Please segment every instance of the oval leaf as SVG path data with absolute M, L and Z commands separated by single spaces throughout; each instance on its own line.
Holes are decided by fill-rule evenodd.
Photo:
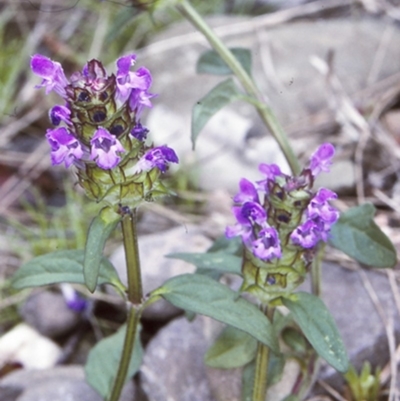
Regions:
M 223 252 L 213 252 L 211 253 L 174 253 L 165 256 L 168 258 L 173 258 L 182 260 L 193 264 L 197 267 L 202 269 L 213 270 L 224 273 L 228 273 L 241 275 L 241 268 L 242 258 Z
M 110 215 L 110 210 L 106 208 L 101 210 L 99 214 L 93 220 L 89 228 L 87 240 L 85 248 L 85 252 L 83 268 L 85 283 L 89 291 L 93 292 L 97 285 L 98 278 L 103 249 L 107 240 L 119 222 L 123 218 L 119 215 L 113 214 Z
M 28 287 L 34 287 L 67 282 L 72 283 L 85 284 L 83 273 L 84 250 L 66 250 L 64 251 L 59 251 L 36 257 L 21 266 L 14 275 L 12 279 L 12 284 L 15 288 L 20 289 Z M 123 291 L 124 287 L 120 280 L 113 266 L 104 256 L 100 261 L 100 267 L 98 283 L 101 284 L 108 283 L 112 284 Z
M 194 105 L 192 112 L 192 120 L 191 137 L 193 150 L 195 147 L 195 143 L 200 132 L 212 116 L 222 108 L 228 104 L 244 96 L 237 87 L 232 78 L 229 78 L 216 86 L 204 97 Z
M 197 73 L 203 73 L 217 75 L 228 75 L 232 74 L 232 71 L 215 50 L 208 50 L 201 55 L 197 63 L 196 68 Z M 234 56 L 239 62 L 249 75 L 251 75 L 251 53 L 249 49 L 243 48 L 230 48 L 230 50 Z
M 367 203 L 360 206 L 354 207 L 341 214 L 340 218 L 336 224 L 332 227 L 331 234 L 330 243 L 334 246 L 361 263 L 369 266 L 378 267 L 392 267 L 396 264 L 397 260 L 396 250 L 389 239 L 376 224 L 373 219 L 375 212 L 375 207 L 371 204 Z
M 311 294 L 303 292 L 300 292 L 293 295 L 292 299 L 286 298 L 282 298 L 282 302 L 291 312 L 296 322 L 302 330 L 305 336 L 318 354 L 337 370 L 341 372 L 346 372 L 349 364 L 348 357 L 342 340 L 332 316 L 322 301 L 317 297 Z
M 85 373 L 87 382 L 105 399 L 110 394 L 118 369 L 122 353 L 126 329 L 126 323 L 114 334 L 102 340 L 96 344 L 90 352 L 85 367 Z M 133 377 L 140 367 L 143 355 L 143 349 L 140 340 L 139 333 L 139 329 L 135 339 L 134 348 L 130 362 L 125 383 Z
M 209 366 L 214 368 L 227 369 L 235 368 L 243 366 L 250 362 L 255 358 L 257 347 L 257 340 L 243 331 L 230 326 L 227 326 L 214 343 L 208 350 L 205 356 L 205 363 Z
M 279 347 L 277 338 L 270 322 L 265 316 L 257 307 L 241 297 L 235 292 L 209 277 L 197 274 L 185 274 L 173 278 L 169 280 L 152 294 L 156 295 L 160 295 L 174 305 L 180 308 L 202 314 L 208 316 L 244 331 L 271 348 L 275 352 L 279 352 Z

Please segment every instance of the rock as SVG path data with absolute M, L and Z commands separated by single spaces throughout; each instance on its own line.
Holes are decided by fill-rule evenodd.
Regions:
M 390 360 L 387 339 L 384 325 L 372 301 L 365 288 L 359 272 L 341 268 L 336 264 L 326 263 L 322 272 L 323 294 L 322 298 L 335 319 L 352 363 L 358 371 L 362 366 L 364 361 L 369 361 L 374 366 L 382 367 Z M 372 270 L 365 270 L 366 275 L 378 296 L 380 302 L 387 319 L 391 319 L 394 324 L 396 342 L 400 341 L 400 323 L 396 314 L 396 304 L 386 275 Z M 332 385 L 339 389 L 342 382 L 341 375 L 328 366 L 322 368 L 321 377 Z
M 151 69 L 154 79 L 153 91 L 160 94 L 147 121 L 153 139 L 159 144 L 167 143 L 178 151 L 181 163 L 199 186 L 208 190 L 222 188 L 235 192 L 240 178 L 258 179 L 257 166 L 261 162 L 282 164 L 283 157 L 273 139 L 262 136 L 266 132 L 252 106 L 241 102 L 223 109 L 211 119 L 199 136 L 195 156 L 192 152 L 190 139 L 191 113 L 192 106 L 224 78 L 195 74 L 195 64 L 200 54 L 209 48 L 205 41 L 194 34 L 194 28 L 187 24 L 172 27 L 140 54 L 137 61 Z M 246 47 L 252 50 L 253 60 L 253 74 L 258 86 L 267 97 L 278 118 L 284 126 L 294 126 L 312 114 L 325 110 L 333 121 L 333 115 L 328 113 L 327 90 L 324 78 L 318 74 L 310 62 L 310 56 L 318 56 L 325 59 L 328 51 L 333 50 L 335 57 L 335 71 L 346 92 L 351 95 L 365 87 L 384 31 L 387 26 L 386 21 L 360 17 L 354 17 L 334 20 L 308 21 L 285 24 L 275 27 L 235 30 L 236 22 L 243 28 L 245 20 L 230 18 L 209 20 L 216 27 L 231 27 L 220 34 L 228 46 Z M 386 51 L 379 70 L 374 78 L 376 82 L 397 72 L 400 68 L 400 48 L 396 45 L 400 39 L 400 28 L 393 26 L 393 34 L 386 44 Z M 299 138 L 290 138 L 295 151 L 309 155 L 324 138 L 303 135 Z M 354 186 L 354 181 L 345 184 Z M 247 20 L 251 28 L 251 20 Z
M 33 292 L 27 299 L 20 309 L 20 313 L 25 322 L 33 327 L 46 337 L 54 338 L 63 335 L 71 331 L 80 321 L 80 314 L 74 311 L 68 307 L 62 294 L 53 291 L 49 291 L 45 291 Z
M 182 401 L 215 401 L 211 394 L 207 379 L 203 357 L 207 349 L 222 327 L 209 318 L 202 316 L 197 316 L 193 322 L 189 322 L 185 317 L 178 318 L 160 330 L 147 346 L 140 374 L 142 386 L 150 401 L 163 401 L 167 400 Z
M 62 353 L 61 348 L 51 340 L 43 336 L 34 329 L 23 323 L 16 326 L 5 334 L 0 337 L 0 368 L 8 364 L 18 364 L 27 369 L 46 369 L 52 367 L 56 364 Z
M 144 293 L 146 294 L 160 286 L 167 280 L 172 277 L 181 274 L 195 272 L 195 266 L 177 259 L 166 258 L 165 255 L 178 252 L 203 252 L 211 245 L 211 241 L 206 237 L 200 233 L 199 229 L 193 226 L 180 226 L 170 230 L 149 235 L 139 237 L 139 246 Z M 162 320 L 166 320 L 180 313 L 180 310 L 164 300 L 160 300 L 146 309 L 143 315 L 144 319 Z M 123 247 L 121 245 L 110 258 L 118 273 L 123 283 L 127 284 L 125 255 Z
M 70 366 L 60 366 L 47 370 L 36 371 L 20 370 L 6 376 L 0 382 L 0 399 L 3 401 L 69 401 L 73 400 L 92 401 L 103 401 L 102 397 L 85 382 L 84 370 L 82 366 L 72 365 Z M 128 382 L 123 389 L 120 401 L 136 401 L 134 382 Z

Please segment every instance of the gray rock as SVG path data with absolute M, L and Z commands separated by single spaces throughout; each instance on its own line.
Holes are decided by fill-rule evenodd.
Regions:
M 390 359 L 385 327 L 372 301 L 365 288 L 358 272 L 342 268 L 334 264 L 326 264 L 323 269 L 323 299 L 336 321 L 353 365 L 359 370 L 362 366 L 364 361 L 369 361 L 374 366 L 384 366 Z M 400 340 L 400 323 L 398 319 L 395 301 L 386 275 L 372 270 L 366 270 L 365 273 L 377 295 L 387 319 L 391 319 L 394 324 L 396 343 Z M 341 375 L 337 373 L 329 366 L 325 366 L 320 375 L 338 389 L 342 381 Z
M 0 399 L 3 401 L 73 401 L 77 400 L 82 401 L 102 401 L 102 397 L 85 382 L 84 375 L 84 371 L 82 366 L 61 366 L 48 370 L 22 370 L 14 372 L 4 377 L 0 382 Z M 123 390 L 120 401 L 135 401 L 135 387 L 133 383 L 129 381 Z
M 211 394 L 203 361 L 203 357 L 207 349 L 222 327 L 209 318 L 202 316 L 197 316 L 193 322 L 189 322 L 185 317 L 178 318 L 163 328 L 150 342 L 146 350 L 140 373 L 142 386 L 150 401 L 163 401 L 167 400 L 182 401 L 215 401 Z
M 195 64 L 200 54 L 210 46 L 194 34 L 194 28 L 184 23 L 164 33 L 160 39 L 143 51 L 138 60 L 152 71 L 154 78 L 154 92 L 161 94 L 147 120 L 154 141 L 160 144 L 167 143 L 178 151 L 182 165 L 189 166 L 185 169 L 201 187 L 208 190 L 223 187 L 235 193 L 238 180 L 244 176 L 250 179 L 258 178 L 257 166 L 260 162 L 277 163 L 285 169 L 282 155 L 272 139 L 264 137 L 265 129 L 261 127 L 260 120 L 251 106 L 243 103 L 238 103 L 223 109 L 212 118 L 198 138 L 196 154 L 191 152 L 190 131 L 192 106 L 224 78 L 195 74 Z M 222 36 L 228 46 L 250 47 L 253 55 L 253 74 L 260 89 L 265 95 L 283 125 L 293 127 L 300 121 L 314 113 L 328 109 L 326 83 L 310 63 L 310 56 L 326 57 L 328 50 L 333 50 L 335 54 L 335 70 L 346 92 L 351 95 L 365 86 L 386 26 L 386 21 L 360 17 L 346 19 L 298 22 L 267 28 L 235 30 L 235 22 L 243 28 L 244 19 L 227 18 L 209 21 L 216 27 L 229 27 Z M 373 81 L 378 81 L 398 71 L 400 67 L 400 50 L 397 44 L 400 39 L 400 30 L 395 27 L 391 38 L 386 44 L 386 51 L 379 70 Z M 309 155 L 322 139 L 314 135 L 304 136 L 298 139 L 290 138 L 296 152 Z
M 139 249 L 141 261 L 141 267 L 143 282 L 143 289 L 145 294 L 153 290 L 162 285 L 165 281 L 174 276 L 181 274 L 194 272 L 195 267 L 192 265 L 177 259 L 170 259 L 165 257 L 167 254 L 179 252 L 203 252 L 211 245 L 211 241 L 200 232 L 199 229 L 193 226 L 180 226 L 169 230 L 150 235 L 139 236 Z M 177 315 L 181 311 L 163 299 L 145 309 L 143 316 L 145 319 L 165 320 Z M 117 271 L 123 283 L 127 283 L 125 255 L 123 247 L 119 247 L 110 258 Z
M 67 333 L 73 329 L 76 326 L 80 319 L 80 314 L 68 308 L 68 307 L 62 294 L 51 291 L 41 291 L 37 292 L 33 292 L 27 299 L 20 309 L 20 313 L 25 322 L 33 327 L 38 331 L 45 336 L 53 338 Z

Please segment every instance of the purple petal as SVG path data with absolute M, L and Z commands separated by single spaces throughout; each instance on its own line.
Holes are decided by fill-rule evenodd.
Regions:
M 272 227 L 268 227 L 260 231 L 256 240 L 252 242 L 252 251 L 255 256 L 263 260 L 267 260 L 268 261 L 274 258 L 280 258 L 282 255 L 281 249 L 280 242 L 276 229 Z
M 121 158 L 117 153 L 121 153 L 126 152 L 119 140 L 110 133 L 105 128 L 99 127 L 91 140 L 91 159 L 96 161 L 96 164 L 101 168 L 106 170 L 111 169 L 118 165 Z
M 146 138 L 149 131 L 146 127 L 143 127 L 139 121 L 134 127 L 131 131 L 131 135 L 140 141 L 144 141 Z
M 165 172 L 169 163 L 178 163 L 179 161 L 177 156 L 174 150 L 166 146 L 160 146 L 149 150 L 145 155 L 141 157 L 141 158 L 136 165 L 135 169 L 135 173 L 142 171 L 148 171 L 156 167 L 161 171 Z
M 65 106 L 57 105 L 50 109 L 49 114 L 50 121 L 51 121 L 53 125 L 57 126 L 63 121 L 67 124 L 71 124 L 70 117 L 71 112 L 69 108 Z
M 238 222 L 243 224 L 245 220 L 251 223 L 256 223 L 263 226 L 266 222 L 267 215 L 265 210 L 259 203 L 253 202 L 245 202 L 240 209 L 240 219 L 238 217 Z
M 332 164 L 332 159 L 335 153 L 335 147 L 330 143 L 324 143 L 317 149 L 311 157 L 309 167 L 313 176 L 317 176 L 321 172 L 329 172 Z
M 68 81 L 65 76 L 64 72 L 60 63 L 53 61 L 46 57 L 39 54 L 37 54 L 32 57 L 31 62 L 31 68 L 34 73 L 43 79 L 40 85 L 35 86 L 38 88 L 42 87 L 46 87 L 46 95 L 53 90 L 62 97 L 66 97 L 65 87 L 68 85 Z
M 234 202 L 241 203 L 243 203 L 247 201 L 258 202 L 259 202 L 259 199 L 257 191 L 253 183 L 248 180 L 244 178 L 242 178 L 239 183 L 239 190 L 238 194 L 236 194 L 234 198 L 233 197 Z
M 315 246 L 320 239 L 320 230 L 318 226 L 315 222 L 311 220 L 307 220 L 305 223 L 299 226 L 294 230 L 290 236 L 291 239 L 294 244 L 302 246 L 304 248 L 311 248 Z
M 62 127 L 53 130 L 51 129 L 47 130 L 46 137 L 51 147 L 52 152 L 51 153 L 52 165 L 64 163 L 67 168 L 76 160 L 81 159 L 83 155 L 83 151 L 81 146 L 78 140 L 74 136 L 70 134 L 66 128 Z
M 328 203 L 329 200 L 338 198 L 334 192 L 329 190 L 330 189 L 321 188 L 317 193 L 311 200 L 307 208 L 307 217 L 310 219 L 321 219 L 326 224 L 326 229 L 330 229 L 331 226 L 338 220 L 339 216 L 339 211 Z

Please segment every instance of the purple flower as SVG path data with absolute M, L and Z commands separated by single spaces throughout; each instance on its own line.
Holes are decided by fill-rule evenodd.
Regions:
M 320 219 L 330 227 L 332 225 L 338 220 L 339 216 L 339 211 L 335 208 L 330 205 L 328 201 L 337 198 L 337 194 L 330 190 L 325 188 L 321 188 L 317 193 L 311 200 L 307 208 L 307 217 L 310 219 Z
M 248 243 L 252 235 L 254 225 L 257 224 L 262 227 L 266 227 L 266 220 L 267 216 L 265 211 L 259 203 L 253 202 L 246 202 L 241 206 L 232 207 L 232 211 L 236 218 L 237 222 L 234 226 L 229 226 L 226 228 L 225 235 L 229 238 L 235 237 L 240 235 L 245 243 Z
M 252 251 L 255 256 L 263 260 L 267 260 L 268 261 L 274 258 L 281 258 L 282 254 L 279 237 L 277 232 L 275 228 L 271 227 L 267 227 L 260 231 L 258 235 L 256 240 L 251 243 Z
M 68 307 L 72 310 L 76 312 L 81 312 L 85 309 L 87 305 L 87 301 L 78 294 L 70 284 L 64 283 L 59 285 L 61 286 L 60 287 L 66 303 Z
M 147 107 L 153 107 L 149 99 L 155 95 L 153 95 L 147 92 L 152 83 L 152 78 L 149 70 L 143 67 L 139 68 L 136 72 L 130 71 L 130 67 L 134 65 L 136 61 L 136 55 L 132 54 L 127 56 L 122 57 L 117 60 L 117 72 L 116 77 L 117 91 L 116 98 L 122 103 L 129 99 L 129 103 L 131 110 L 139 114 L 145 105 Z
M 235 215 L 238 222 L 235 225 L 226 227 L 225 234 L 227 238 L 232 238 L 237 236 L 241 236 L 243 241 L 247 243 L 252 235 L 252 226 L 251 222 L 247 219 L 243 218 L 241 214 L 242 210 L 242 207 L 233 207 L 232 210 L 233 214 Z
M 329 172 L 332 164 L 332 159 L 335 153 L 335 149 L 333 145 L 329 143 L 324 143 L 317 149 L 311 157 L 309 167 L 313 176 L 317 176 L 321 172 Z
M 34 73 L 43 79 L 40 85 L 37 85 L 35 88 L 46 87 L 46 94 L 50 93 L 53 90 L 62 97 L 66 97 L 66 93 L 65 88 L 68 84 L 68 80 L 66 78 L 62 67 L 60 63 L 53 61 L 46 57 L 39 54 L 37 54 L 32 57 L 31 62 L 31 68 Z
M 314 247 L 321 238 L 320 234 L 321 230 L 317 223 L 312 220 L 307 220 L 305 223 L 299 226 L 291 233 L 290 237 L 292 241 L 295 245 L 299 245 L 305 248 L 310 248 Z
M 131 131 L 131 135 L 140 141 L 144 141 L 146 138 L 149 131 L 146 127 L 143 127 L 139 121 L 134 127 Z
M 52 150 L 51 155 L 52 165 L 64 163 L 67 168 L 76 160 L 81 159 L 83 155 L 83 151 L 80 143 L 74 136 L 70 134 L 66 128 L 62 127 L 53 130 L 48 128 L 46 135 L 47 138 Z
M 114 168 L 119 162 L 121 158 L 117 153 L 125 152 L 125 150 L 121 144 L 118 139 L 117 139 L 105 129 L 100 126 L 96 131 L 93 137 L 90 142 L 92 147 L 91 148 L 91 159 L 96 161 L 96 164 L 101 168 L 106 170 Z
M 259 203 L 253 202 L 245 202 L 240 209 L 240 215 L 235 215 L 239 223 L 243 223 L 244 220 L 252 223 L 256 223 L 260 225 L 264 225 L 267 217 L 266 211 L 264 209 Z
M 259 202 L 259 199 L 257 191 L 253 183 L 248 180 L 244 178 L 242 178 L 239 183 L 239 192 L 237 193 L 233 199 L 235 203 L 243 203 L 248 201 L 255 202 Z
M 51 121 L 53 125 L 57 126 L 63 121 L 68 124 L 71 124 L 71 121 L 69 120 L 71 112 L 69 108 L 65 106 L 57 105 L 50 109 L 49 114 L 50 121 Z
M 141 171 L 148 171 L 156 167 L 162 172 L 165 172 L 169 163 L 178 163 L 179 161 L 177 156 L 174 150 L 166 146 L 160 146 L 149 150 L 137 163 L 134 172 L 137 173 Z

